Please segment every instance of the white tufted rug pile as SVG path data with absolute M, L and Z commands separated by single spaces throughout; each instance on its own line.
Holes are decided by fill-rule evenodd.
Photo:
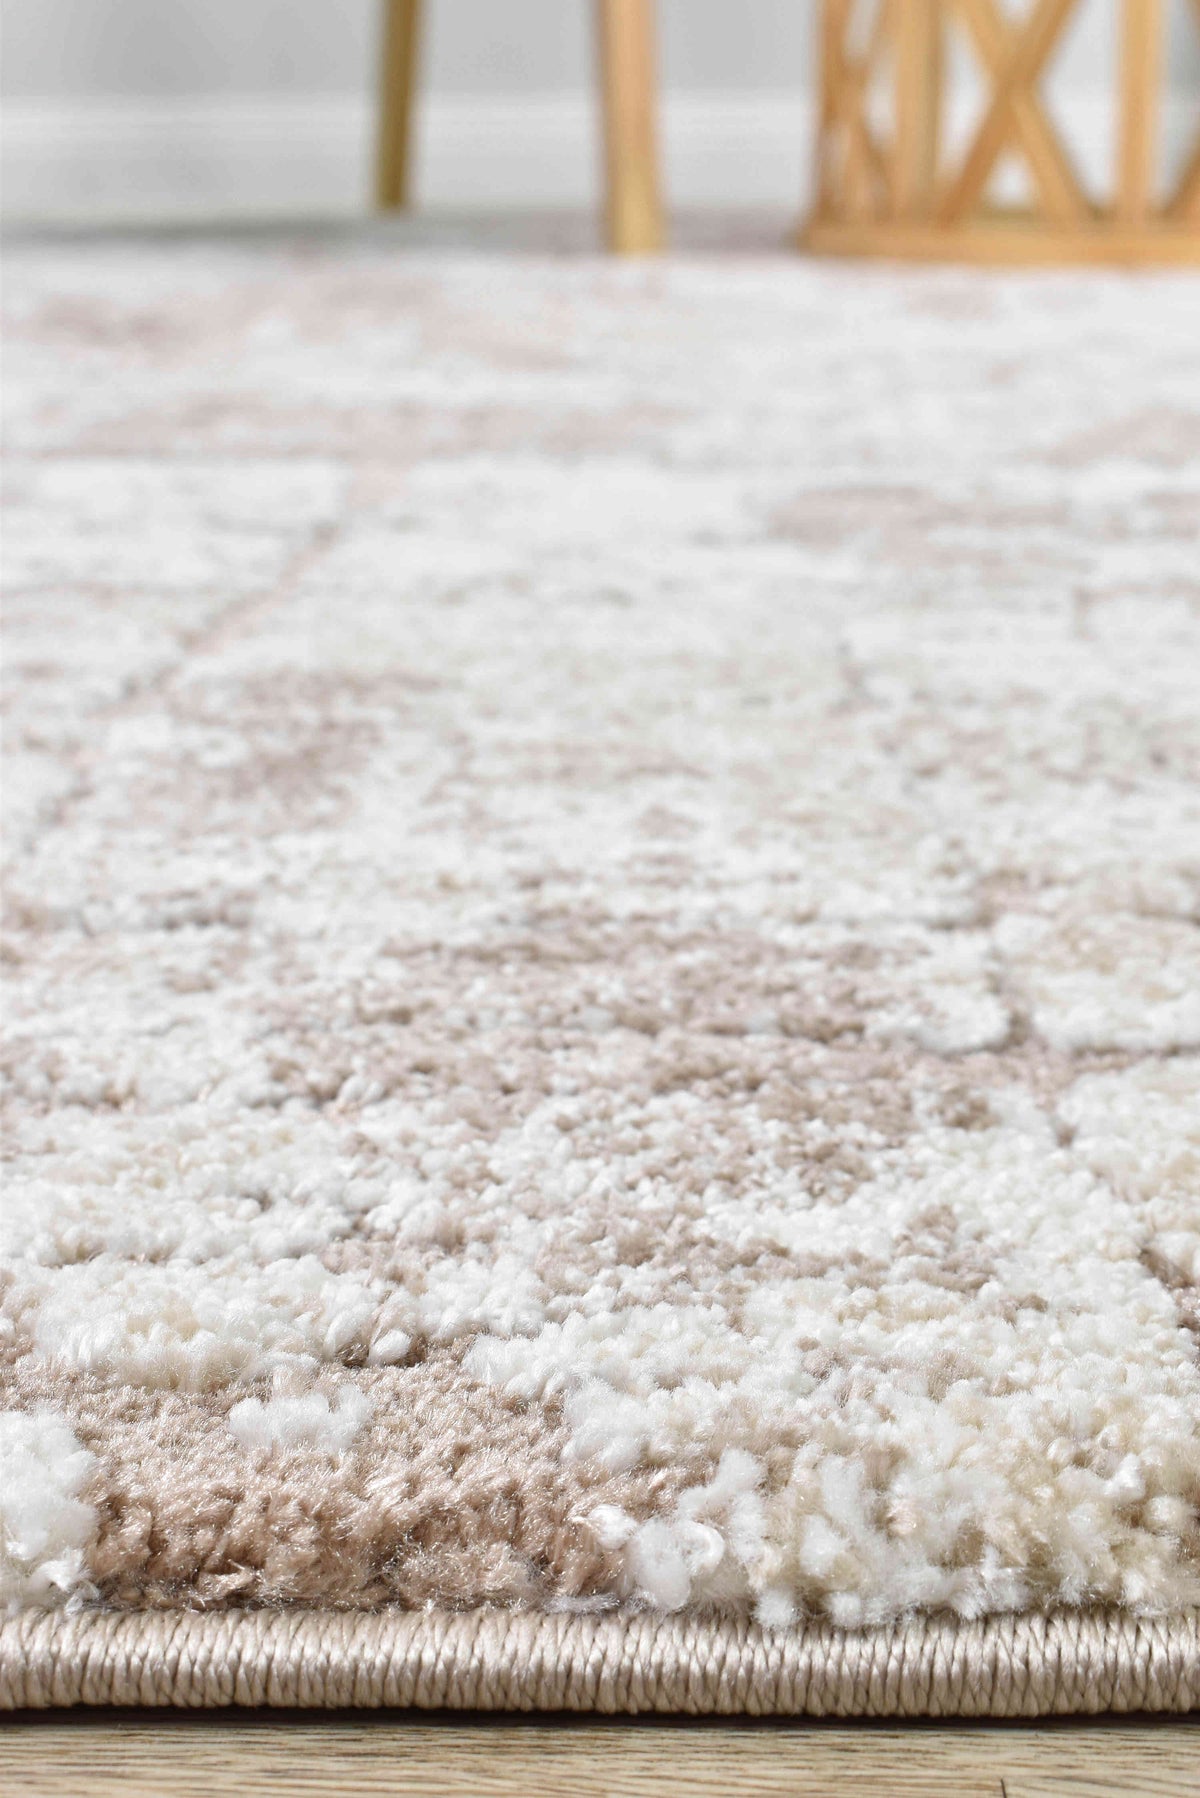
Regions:
M 654 266 L 198 243 L 9 253 L 4 1201 L 0 1340 L 0 1690 L 6 1702 L 385 1703 L 918 1713 L 1181 1707 L 1200 1702 L 1200 293 L 1189 279 L 995 278 L 698 259 Z

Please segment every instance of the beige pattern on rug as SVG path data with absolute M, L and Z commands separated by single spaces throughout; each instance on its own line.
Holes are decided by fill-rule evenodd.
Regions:
M 1162 1703 L 1194 1689 L 1200 1550 L 1200 293 L 1194 280 L 908 274 L 702 258 L 653 268 L 337 246 L 33 248 L 9 254 L 5 988 L 0 1599 L 21 1628 L 79 1633 L 116 1613 L 223 1611 L 605 1613 L 606 1636 L 662 1616 L 761 1639 L 903 1643 L 905 1631 L 1062 1617 L 1182 1632 L 1184 1672 Z

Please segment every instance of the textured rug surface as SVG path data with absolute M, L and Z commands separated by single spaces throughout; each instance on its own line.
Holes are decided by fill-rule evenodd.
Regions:
M 410 1702 L 888 1711 L 1200 1704 L 1200 295 L 1195 281 L 917 274 L 698 259 L 658 267 L 305 246 L 17 249 L 8 256 L 7 736 L 0 1600 L 5 1701 Z

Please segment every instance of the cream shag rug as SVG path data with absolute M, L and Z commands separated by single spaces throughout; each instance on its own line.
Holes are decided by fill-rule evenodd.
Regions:
M 712 258 L 651 267 L 314 246 L 22 250 L 9 255 L 8 737 L 2 1503 L 3 1694 L 7 1703 L 260 1701 L 930 1713 L 1184 1707 L 1200 1701 L 1200 299 L 1195 281 L 918 274 Z

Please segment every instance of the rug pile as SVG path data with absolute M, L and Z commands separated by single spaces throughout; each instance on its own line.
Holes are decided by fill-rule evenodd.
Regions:
M 900 1714 L 1183 1708 L 1200 1702 L 1200 364 L 1195 281 L 888 272 L 716 258 L 637 267 L 582 260 L 397 254 L 383 244 L 18 247 L 9 254 L 3 1274 L 0 1278 L 0 1693 L 5 1703 L 423 1704 Z

